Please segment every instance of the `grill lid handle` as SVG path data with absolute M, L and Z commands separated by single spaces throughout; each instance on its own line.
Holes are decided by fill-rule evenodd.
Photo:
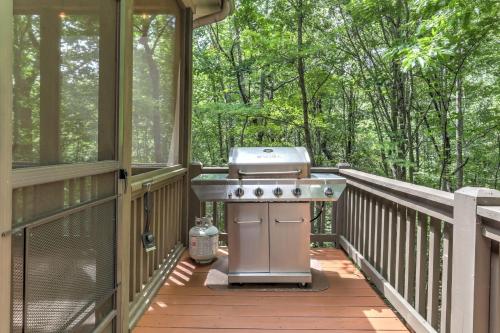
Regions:
M 238 175 L 241 176 L 270 176 L 289 175 L 294 175 L 299 176 L 302 172 L 301 168 L 297 170 L 287 171 L 277 171 L 257 172 L 247 172 L 239 170 L 238 171 Z

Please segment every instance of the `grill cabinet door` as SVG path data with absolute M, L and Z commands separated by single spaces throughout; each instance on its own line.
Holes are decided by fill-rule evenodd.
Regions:
M 260 272 L 269 272 L 269 238 L 268 215 L 268 203 L 227 203 L 228 232 L 229 260 L 229 273 Z
M 270 248 L 270 272 L 288 273 L 309 272 L 310 270 L 309 248 L 310 244 L 310 203 L 269 203 L 269 210 Z

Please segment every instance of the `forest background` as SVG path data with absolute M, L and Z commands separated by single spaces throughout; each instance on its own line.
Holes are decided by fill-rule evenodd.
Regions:
M 356 169 L 449 191 L 465 186 L 483 186 L 500 188 L 500 92 L 499 3 L 491 0 L 458 0 L 450 1 L 428 0 L 359 0 L 355 1 L 329 0 L 237 0 L 233 15 L 223 22 L 196 29 L 194 39 L 193 147 L 193 159 L 209 166 L 226 165 L 229 148 L 240 146 L 305 146 L 309 151 L 315 166 L 333 166 L 340 162 L 348 162 Z

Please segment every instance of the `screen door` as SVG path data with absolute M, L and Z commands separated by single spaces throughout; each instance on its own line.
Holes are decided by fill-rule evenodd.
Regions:
M 14 0 L 13 76 L 13 166 L 12 289 L 12 332 L 90 332 L 112 316 L 115 308 L 116 272 L 116 243 L 118 162 L 117 149 L 117 69 L 118 0 Z M 105 330 L 113 331 L 113 320 Z

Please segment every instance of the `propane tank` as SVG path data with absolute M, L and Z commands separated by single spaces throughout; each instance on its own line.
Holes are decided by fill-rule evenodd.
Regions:
M 219 230 L 213 225 L 211 217 L 195 218 L 195 226 L 190 229 L 189 234 L 189 253 L 191 258 L 197 262 L 204 264 L 209 263 L 216 257 L 218 248 Z

